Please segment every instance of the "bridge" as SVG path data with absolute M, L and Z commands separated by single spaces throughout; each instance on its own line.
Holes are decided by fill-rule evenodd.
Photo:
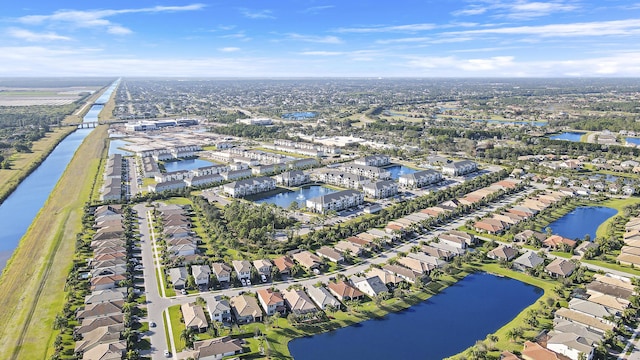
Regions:
M 120 123 L 126 123 L 126 121 L 119 121 L 115 120 L 113 121 L 101 121 L 85 122 L 63 123 L 62 123 L 58 126 L 74 126 L 80 129 L 87 128 L 94 128 L 100 125 L 107 124 L 105 125 Z

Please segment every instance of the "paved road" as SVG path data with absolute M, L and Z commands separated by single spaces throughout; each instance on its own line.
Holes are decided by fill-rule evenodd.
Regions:
M 152 248 L 153 240 L 152 235 L 150 231 L 148 213 L 150 209 L 143 204 L 134 205 L 139 221 L 139 229 L 141 242 L 144 283 L 147 302 L 147 319 L 141 319 L 151 322 L 155 322 L 157 326 L 149 329 L 149 333 L 144 334 L 150 337 L 151 349 L 149 352 L 143 352 L 142 355 L 146 356 L 150 355 L 152 359 L 164 359 L 164 349 L 170 349 L 166 341 L 164 326 L 163 314 L 170 304 L 170 300 L 161 296 L 156 279 L 155 270 L 159 268 L 155 266 Z

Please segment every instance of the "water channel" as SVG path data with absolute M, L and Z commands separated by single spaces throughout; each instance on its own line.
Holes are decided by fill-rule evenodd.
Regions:
M 524 309 L 535 302 L 543 293 L 541 289 L 512 279 L 499 277 L 485 273 L 475 273 L 466 277 L 454 285 L 435 295 L 429 299 L 401 312 L 389 314 L 381 319 L 370 320 L 338 330 L 309 337 L 294 339 L 289 344 L 290 353 L 296 360 L 347 359 L 440 359 L 457 354 L 506 324 Z
M 583 207 L 579 207 L 548 225 L 553 233 L 570 239 L 583 238 L 588 234 L 592 242 L 595 238 L 597 228 L 605 221 L 616 214 L 617 210 L 612 208 L 597 206 L 587 206 Z
M 84 139 L 93 129 L 87 128 L 76 130 L 59 143 L 37 169 L 32 172 L 0 206 L 0 228 L 4 230 L 0 234 L 0 272 L 4 269 L 5 265 L 38 212 L 42 207 L 76 151 Z M 104 105 L 93 105 L 84 117 L 82 122 L 97 122 L 99 113 L 103 109 Z M 110 86 L 96 102 L 105 103 L 117 87 L 119 80 Z

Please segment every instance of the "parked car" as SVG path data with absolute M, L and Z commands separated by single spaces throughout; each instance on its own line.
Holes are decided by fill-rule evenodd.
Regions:
M 152 322 L 149 323 L 149 327 L 152 328 L 156 327 L 156 323 L 152 321 Z

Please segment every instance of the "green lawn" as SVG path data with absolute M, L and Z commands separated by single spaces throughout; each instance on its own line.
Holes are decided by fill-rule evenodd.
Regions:
M 181 320 L 182 316 L 181 309 L 180 305 L 176 305 L 168 308 L 169 315 L 171 323 L 171 335 L 174 340 L 177 352 L 183 351 L 185 347 L 185 342 L 180 337 L 181 332 L 186 328 L 184 323 Z M 170 344 L 170 342 L 167 343 Z

